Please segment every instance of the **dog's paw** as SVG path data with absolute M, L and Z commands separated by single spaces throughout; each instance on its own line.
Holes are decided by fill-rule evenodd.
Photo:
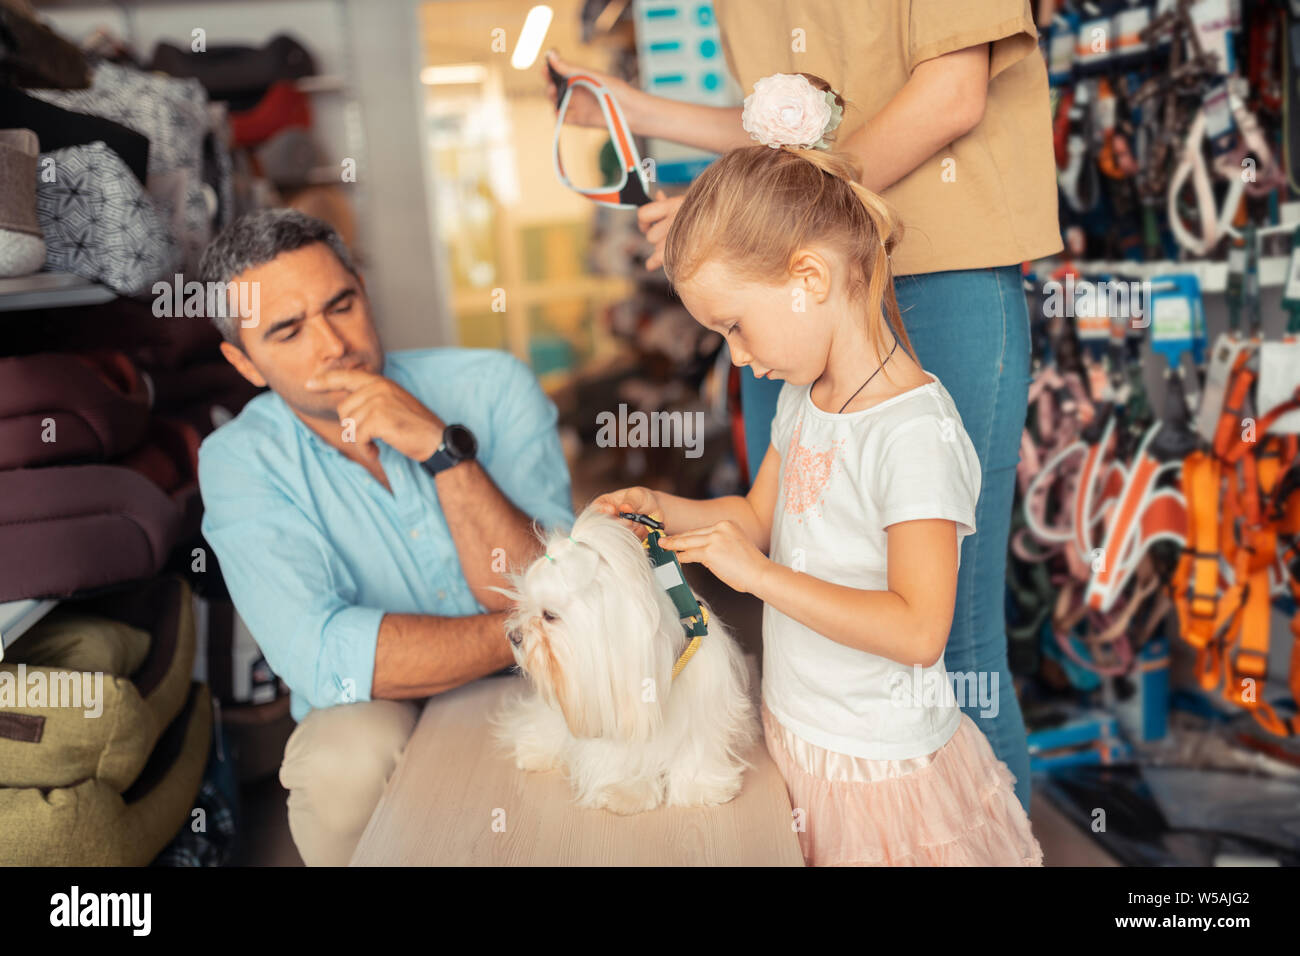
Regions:
M 608 787 L 596 794 L 591 802 L 593 807 L 607 809 L 614 813 L 622 815 L 631 815 L 648 811 L 658 806 L 661 801 L 661 795 L 657 787 L 652 782 L 642 784 L 621 784 Z
M 705 785 L 693 780 L 678 781 L 669 788 L 668 803 L 673 806 L 696 807 L 716 806 L 730 802 L 738 795 L 741 789 L 741 780 L 737 778 L 724 784 Z
M 537 749 L 531 749 L 525 750 L 516 748 L 515 763 L 520 770 L 531 772 L 544 772 L 559 769 L 562 763 L 558 754 Z

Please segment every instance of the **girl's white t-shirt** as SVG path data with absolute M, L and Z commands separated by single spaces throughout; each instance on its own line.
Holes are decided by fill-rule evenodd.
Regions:
M 935 375 L 930 382 L 860 411 L 837 415 L 813 405 L 809 386 L 783 385 L 770 434 L 782 463 L 769 555 L 773 561 L 833 583 L 865 590 L 888 590 L 886 526 L 914 519 L 947 519 L 956 522 L 959 564 L 961 539 L 975 531 L 975 509 L 981 485 L 980 464 L 950 394 Z M 767 605 L 763 617 L 764 656 L 762 694 L 773 715 L 792 732 L 819 747 L 868 759 L 907 759 L 931 753 L 947 742 L 959 725 L 961 716 L 941 657 L 929 668 L 914 668 L 831 640 Z

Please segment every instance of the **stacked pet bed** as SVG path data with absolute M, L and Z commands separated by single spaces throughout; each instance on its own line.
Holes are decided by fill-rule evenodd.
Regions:
M 197 435 L 187 426 L 150 421 L 149 389 L 131 361 L 117 351 L 73 354 L 46 353 L 0 359 L 0 548 L 0 600 L 65 596 L 157 575 L 178 540 L 196 534 L 202 507 L 196 480 Z
M 8 648 L 0 670 L 0 687 L 23 676 L 31 687 L 31 673 L 102 675 L 102 698 L 92 710 L 83 697 L 80 706 L 21 706 L 13 693 L 0 697 L 0 865 L 144 865 L 157 856 L 189 818 L 208 757 L 212 728 L 211 702 L 206 685 L 191 681 L 195 648 L 191 591 L 182 578 L 166 575 L 125 591 L 61 605 Z

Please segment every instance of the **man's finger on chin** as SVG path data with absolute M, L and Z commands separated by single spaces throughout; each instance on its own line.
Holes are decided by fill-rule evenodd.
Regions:
M 378 376 L 374 373 L 359 369 L 342 369 L 332 370 L 316 374 L 307 380 L 303 386 L 309 390 L 316 391 L 346 390 L 352 391 L 375 380 Z

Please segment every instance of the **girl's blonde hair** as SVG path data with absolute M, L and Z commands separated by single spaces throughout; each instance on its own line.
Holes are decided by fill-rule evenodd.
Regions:
M 668 280 L 675 285 L 690 278 L 707 260 L 721 260 L 741 278 L 770 284 L 789 274 L 797 252 L 815 243 L 839 251 L 847 265 L 846 292 L 851 299 L 865 302 L 868 316 L 885 314 L 891 330 L 915 360 L 915 354 L 900 317 L 888 258 L 902 236 L 902 224 L 881 197 L 861 185 L 859 167 L 848 155 L 821 150 L 759 145 L 732 150 L 708 167 L 690 186 L 667 234 L 662 260 Z M 876 355 L 886 354 L 877 323 L 868 321 L 868 340 Z M 830 89 L 824 80 L 804 73 L 817 88 Z

